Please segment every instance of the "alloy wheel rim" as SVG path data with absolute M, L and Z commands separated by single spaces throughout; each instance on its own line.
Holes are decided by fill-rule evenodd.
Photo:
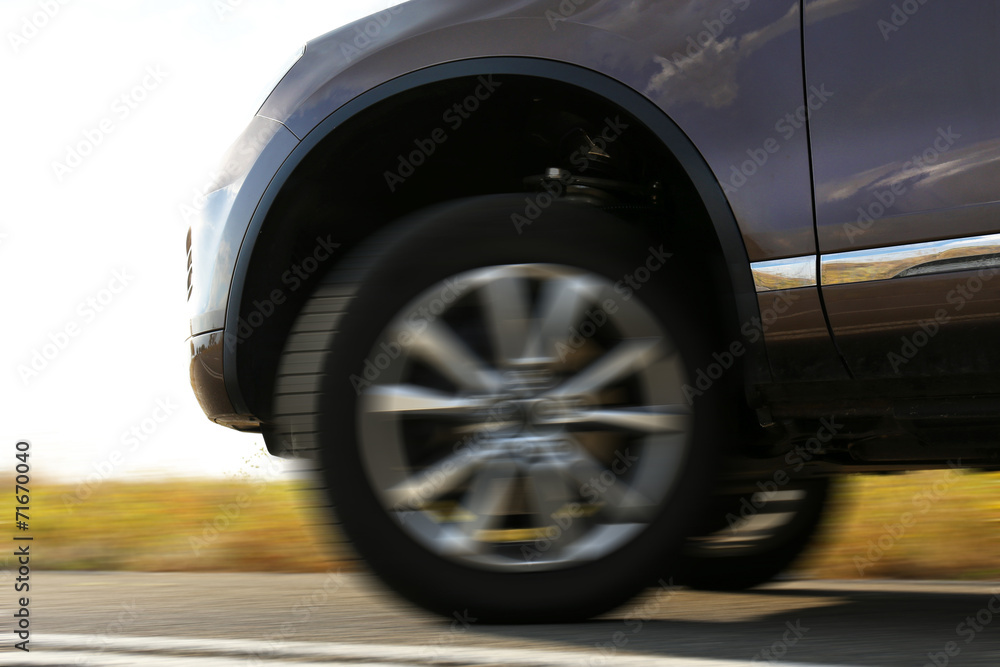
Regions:
M 362 375 L 351 376 L 357 393 L 359 444 L 366 473 L 380 503 L 408 535 L 433 552 L 468 565 L 491 569 L 560 569 L 605 556 L 635 537 L 656 517 L 677 481 L 691 440 L 692 418 L 682 390 L 688 378 L 680 354 L 666 329 L 634 294 L 617 292 L 611 280 L 581 269 L 552 264 L 519 264 L 477 268 L 438 282 L 411 301 L 383 331 L 364 363 Z

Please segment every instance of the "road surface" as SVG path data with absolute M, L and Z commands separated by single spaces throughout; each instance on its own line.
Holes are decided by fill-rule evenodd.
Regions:
M 66 573 L 32 572 L 30 600 L 30 654 L 15 650 L 8 620 L 0 650 L 0 665 L 150 665 L 203 667 L 309 665 L 523 665 L 529 667 L 587 665 L 676 665 L 682 667 L 729 667 L 774 661 L 784 665 L 925 665 L 966 667 L 1000 665 L 1000 585 L 976 583 L 795 581 L 736 595 L 661 588 L 598 620 L 572 625 L 486 626 L 458 611 L 449 622 L 396 601 L 366 575 L 345 573 L 309 574 Z M 9 618 L 15 595 L 5 585 L 4 616 Z

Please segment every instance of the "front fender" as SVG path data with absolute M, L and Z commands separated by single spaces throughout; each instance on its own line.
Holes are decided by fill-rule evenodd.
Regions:
M 501 57 L 497 58 L 478 58 L 442 64 L 397 77 L 354 98 L 326 117 L 297 144 L 271 181 L 253 216 L 237 258 L 226 317 L 226 338 L 236 339 L 239 325 L 238 305 L 246 282 L 255 243 L 270 209 L 282 188 L 300 162 L 325 138 L 348 120 L 377 104 L 402 92 L 452 78 L 483 75 L 524 75 L 564 82 L 586 89 L 611 101 L 634 116 L 657 136 L 685 168 L 712 220 L 714 230 L 725 255 L 740 323 L 760 316 L 749 261 L 738 225 L 720 184 L 704 159 L 687 136 L 662 110 L 636 91 L 609 77 L 578 66 L 543 59 Z M 227 346 L 223 350 L 226 388 L 238 413 L 248 411 L 240 386 L 237 357 L 241 346 Z M 745 358 L 746 368 L 753 382 L 766 382 L 770 378 L 764 346 L 761 340 L 750 344 Z
M 518 57 L 572 64 L 618 81 L 659 108 L 684 132 L 724 189 L 745 243 L 748 260 L 753 262 L 816 254 L 807 132 L 794 116 L 804 102 L 799 3 L 751 3 L 747 0 L 665 0 L 638 3 L 624 0 L 567 0 L 561 3 L 520 0 L 466 0 L 414 0 L 315 39 L 261 107 L 259 115 L 282 122 L 297 138 L 305 138 L 345 104 L 391 80 L 445 63 L 492 57 Z

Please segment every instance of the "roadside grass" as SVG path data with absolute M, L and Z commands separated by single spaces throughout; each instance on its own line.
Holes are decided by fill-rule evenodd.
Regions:
M 81 494 L 79 487 L 64 485 L 31 486 L 32 565 L 39 569 L 72 570 L 321 572 L 339 567 L 350 569 L 354 558 L 333 529 L 328 529 L 314 493 L 304 482 L 236 480 L 177 480 L 154 483 L 106 482 Z M 843 478 L 820 539 L 795 569 L 795 575 L 813 578 L 867 578 L 1000 580 L 1000 473 L 970 474 L 949 470 L 890 476 L 853 476 Z M 1 505 L 8 514 L 13 532 L 13 488 L 6 487 Z
M 860 475 L 843 478 L 829 516 L 817 542 L 796 568 L 801 575 L 816 578 L 875 578 L 973 580 L 1000 580 L 1000 473 L 976 473 L 958 470 L 945 470 L 885 476 Z
M 176 480 L 153 483 L 129 483 L 105 482 L 95 488 L 58 485 L 32 486 L 30 533 L 32 537 L 33 563 L 36 568 L 66 570 L 321 572 L 351 560 L 334 535 L 322 525 L 323 518 L 315 505 L 315 495 L 301 482 L 234 480 Z

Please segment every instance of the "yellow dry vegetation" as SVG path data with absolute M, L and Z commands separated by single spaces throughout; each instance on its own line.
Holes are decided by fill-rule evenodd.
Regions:
M 91 490 L 65 485 L 31 485 L 30 535 L 34 536 L 32 564 L 41 569 L 87 570 L 324 572 L 339 566 L 350 568 L 354 558 L 333 529 L 327 528 L 314 491 L 301 482 L 218 481 L 186 480 L 155 483 L 104 483 Z M 843 478 L 820 539 L 796 568 L 798 575 L 815 578 L 1000 579 L 1000 473 L 971 474 L 952 470 L 885 476 L 852 476 Z M 13 493 L 5 492 L 4 511 L 13 516 Z
M 1000 473 L 984 473 L 953 470 L 944 470 L 884 476 L 870 475 L 849 476 L 843 479 L 820 538 L 796 569 L 805 576 L 820 578 L 864 578 L 997 580 L 1000 576 Z
M 162 571 L 256 571 L 299 572 L 326 571 L 336 562 L 350 560 L 334 535 L 324 527 L 315 492 L 298 482 L 233 480 L 186 480 L 155 483 L 104 483 L 97 486 L 32 485 L 29 535 L 33 535 L 33 566 L 43 569 Z

